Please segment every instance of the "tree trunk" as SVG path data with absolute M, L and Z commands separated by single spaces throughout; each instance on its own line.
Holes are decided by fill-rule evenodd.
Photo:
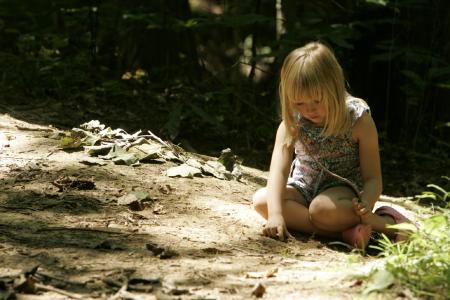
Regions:
M 278 40 L 284 35 L 289 32 L 293 29 L 295 25 L 296 9 L 295 1 L 289 0 L 276 0 L 276 36 Z

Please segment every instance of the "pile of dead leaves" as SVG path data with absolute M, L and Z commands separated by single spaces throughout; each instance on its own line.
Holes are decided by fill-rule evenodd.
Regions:
M 167 169 L 167 176 L 173 177 L 213 176 L 221 179 L 230 180 L 234 179 L 239 180 L 242 175 L 241 160 L 228 149 L 223 150 L 221 155 L 218 160 L 205 160 L 188 153 L 178 146 L 168 141 L 164 141 L 150 131 L 145 134 L 139 131 L 129 135 L 124 129 L 112 129 L 95 120 L 83 124 L 78 128 L 73 128 L 70 132 L 56 133 L 51 137 L 60 139 L 60 148 L 66 150 L 84 150 L 90 157 L 79 162 L 90 165 L 106 165 L 108 160 L 116 164 L 126 165 L 135 167 L 143 163 L 163 163 L 167 161 L 177 162 L 178 166 Z

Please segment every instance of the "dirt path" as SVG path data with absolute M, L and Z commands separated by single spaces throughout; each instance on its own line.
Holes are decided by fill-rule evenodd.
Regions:
M 353 299 L 359 297 L 362 287 L 352 274 L 366 273 L 379 262 L 373 257 L 350 253 L 345 247 L 330 246 L 328 240 L 321 241 L 299 234 L 286 243 L 263 237 L 259 234 L 263 221 L 250 207 L 251 194 L 264 183 L 266 173 L 246 167 L 243 182 L 221 180 L 213 177 L 193 178 L 168 178 L 164 172 L 175 163 L 143 164 L 138 167 L 115 165 L 110 162 L 103 166 L 86 166 L 79 161 L 88 156 L 82 152 L 69 153 L 57 149 L 58 141 L 50 138 L 50 128 L 25 123 L 5 115 L 0 116 L 0 278 L 14 278 L 24 270 L 39 265 L 36 275 L 41 285 L 35 295 L 18 294 L 19 299 L 68 299 L 82 296 L 86 298 L 117 299 L 251 299 L 255 285 L 262 284 L 265 288 L 262 299 Z M 117 204 L 117 199 L 132 191 L 142 191 L 151 194 L 144 210 L 136 211 Z M 61 190 L 56 183 L 64 176 L 94 183 L 95 189 L 79 190 L 74 187 Z M 62 289 L 57 292 L 48 290 L 48 286 Z

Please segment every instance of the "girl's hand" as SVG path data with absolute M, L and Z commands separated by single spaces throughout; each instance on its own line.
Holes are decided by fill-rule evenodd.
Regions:
M 263 235 L 269 237 L 275 238 L 279 238 L 281 241 L 285 241 L 290 235 L 287 229 L 284 219 L 281 215 L 278 215 L 274 216 L 269 216 L 268 220 L 263 229 Z
M 352 198 L 353 208 L 355 212 L 358 216 L 362 216 L 370 212 L 371 212 L 371 210 L 370 206 L 367 202 L 362 199 L 360 201 L 356 198 Z

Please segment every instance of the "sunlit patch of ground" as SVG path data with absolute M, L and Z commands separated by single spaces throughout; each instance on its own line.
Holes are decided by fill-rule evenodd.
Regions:
M 344 247 L 338 248 L 328 245 L 330 241 L 319 240 L 300 234 L 286 243 L 261 236 L 263 221 L 252 209 L 250 203 L 251 196 L 264 180 L 265 173 L 258 170 L 245 168 L 247 174 L 242 182 L 221 180 L 211 177 L 189 179 L 167 177 L 164 171 L 175 164 L 144 164 L 138 167 L 118 166 L 110 162 L 104 166 L 86 166 L 78 162 L 87 155 L 82 152 L 65 152 L 57 149 L 58 141 L 50 138 L 48 130 L 0 114 L 0 132 L 9 137 L 8 145 L 0 151 L 0 277 L 14 277 L 24 269 L 39 265 L 38 272 L 48 275 L 45 283 L 77 295 L 105 299 L 117 293 L 124 281 L 133 277 L 155 280 L 152 288 L 145 294 L 160 299 L 249 299 L 256 284 L 265 286 L 264 299 L 353 299 L 359 297 L 362 287 L 352 275 L 368 273 L 379 261 L 374 257 L 351 253 Z M 146 202 L 144 210 L 134 211 L 125 206 L 117 206 L 117 199 L 133 190 L 149 192 L 150 200 Z M 95 182 L 95 190 L 60 189 L 54 184 L 62 175 Z M 59 293 L 41 290 L 33 299 L 68 299 Z M 407 214 L 413 215 L 414 211 L 408 209 Z M 387 205 L 400 205 L 389 201 Z

